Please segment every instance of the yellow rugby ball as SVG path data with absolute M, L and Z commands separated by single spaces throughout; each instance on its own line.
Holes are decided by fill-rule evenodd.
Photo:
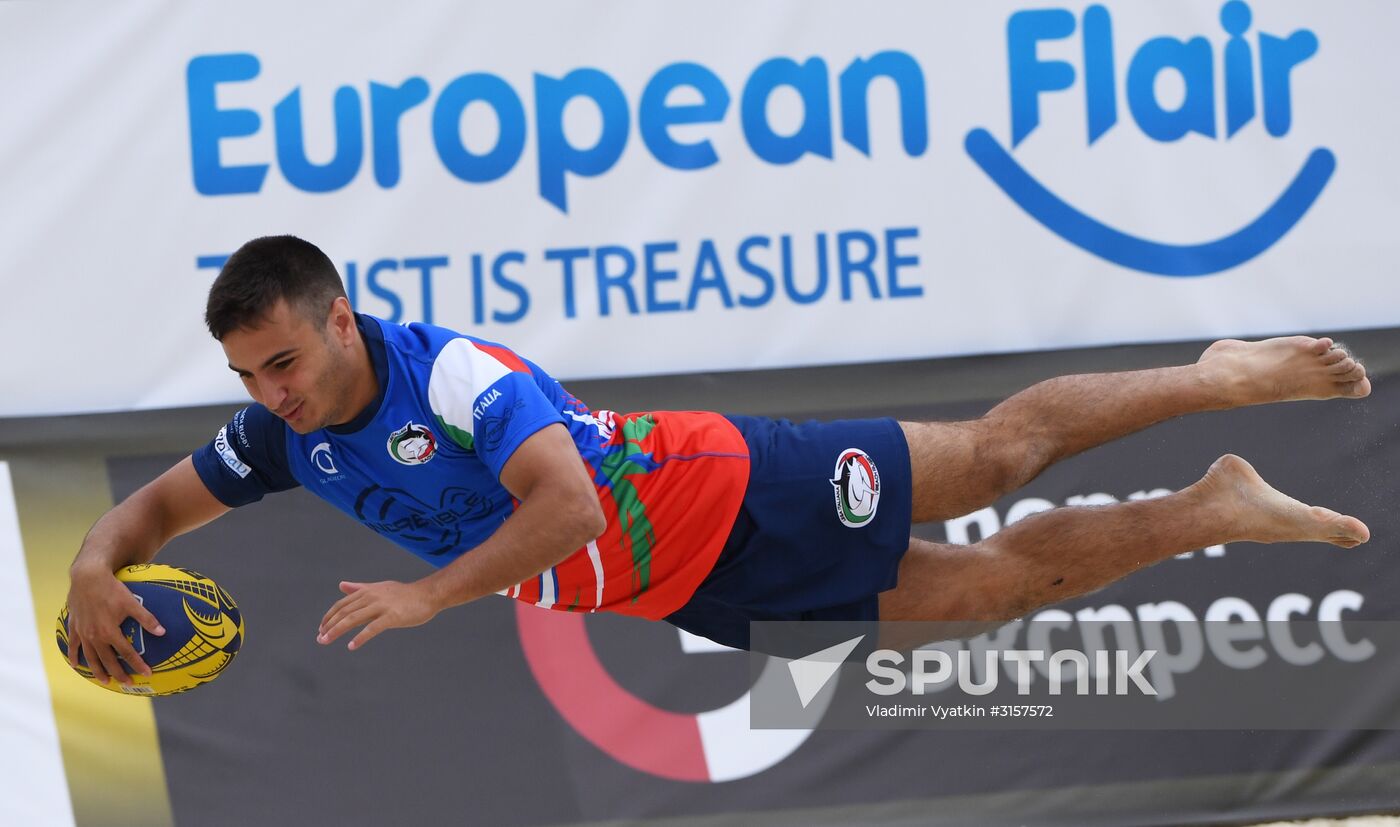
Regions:
M 242 614 L 229 594 L 207 577 L 191 570 L 160 564 L 142 564 L 121 568 L 115 575 L 159 621 L 166 631 L 159 636 L 146 632 L 134 618 L 126 618 L 121 630 L 153 672 L 148 678 L 123 665 L 133 681 L 129 686 L 110 679 L 105 685 L 94 680 L 83 651 L 75 670 L 94 684 L 119 693 L 144 696 L 167 695 L 185 691 L 214 679 L 225 669 L 242 646 L 246 630 Z M 68 629 L 69 607 L 65 604 L 57 619 L 57 645 L 66 660 L 68 656 Z

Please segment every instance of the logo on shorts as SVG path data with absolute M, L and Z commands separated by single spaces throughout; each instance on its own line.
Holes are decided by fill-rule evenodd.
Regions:
M 869 523 L 875 517 L 880 494 L 880 477 L 876 465 L 864 451 L 853 447 L 842 452 L 835 464 L 834 477 L 830 480 L 834 487 L 838 519 L 847 527 L 858 528 Z
M 436 438 L 425 426 L 410 422 L 390 435 L 387 445 L 388 452 L 398 462 L 405 465 L 418 465 L 428 462 L 436 453 Z

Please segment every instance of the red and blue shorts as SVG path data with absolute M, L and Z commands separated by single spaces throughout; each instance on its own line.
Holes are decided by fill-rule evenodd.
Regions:
M 910 543 L 912 491 L 909 450 L 901 428 L 894 419 L 795 422 L 752 417 L 730 416 L 748 444 L 751 459 L 750 474 L 742 505 L 717 563 L 687 603 L 665 619 L 680 628 L 736 648 L 749 649 L 749 622 L 770 620 L 879 620 L 878 594 L 895 586 L 899 564 Z

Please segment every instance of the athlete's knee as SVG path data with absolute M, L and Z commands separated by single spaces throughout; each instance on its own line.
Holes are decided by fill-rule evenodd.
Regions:
M 915 522 L 952 518 L 985 507 L 1026 484 L 1043 470 L 1050 455 L 1041 440 L 1026 437 L 1027 428 L 1014 428 L 990 416 L 975 420 L 955 422 L 901 422 L 909 447 L 913 473 Z
M 1065 567 L 1046 557 L 1044 547 L 1025 547 L 1024 536 L 1015 540 L 1003 533 L 998 533 L 975 544 L 987 570 L 985 591 L 989 616 L 1004 620 L 1023 618 L 1046 606 L 1076 595 L 1075 587 L 1068 582 Z
M 983 498 L 989 503 L 1018 489 L 1036 477 L 1045 466 L 1047 453 L 1037 440 L 1027 435 L 1022 429 L 1012 428 L 987 417 L 968 423 L 973 433 L 974 466 L 977 470 L 977 482 L 984 491 Z
M 915 540 L 901 565 L 898 588 L 881 596 L 881 617 L 885 619 L 951 622 L 981 622 L 1010 620 L 1021 616 L 1028 603 L 1026 574 L 1009 553 L 994 542 L 987 541 L 966 545 L 936 544 Z
M 978 455 L 997 497 L 1012 493 L 1037 477 L 1054 458 L 1053 446 L 1040 429 L 1031 424 L 1006 422 L 990 414 L 975 422 L 978 427 Z

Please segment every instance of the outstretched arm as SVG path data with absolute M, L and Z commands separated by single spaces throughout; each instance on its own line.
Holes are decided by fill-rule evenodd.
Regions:
M 103 515 L 89 531 L 70 569 L 69 614 L 69 661 L 75 665 L 82 650 L 96 680 L 105 683 L 110 675 L 123 683 L 131 683 L 119 660 L 148 676 L 151 671 L 123 635 L 120 626 L 127 617 L 134 617 L 148 632 L 158 635 L 165 633 L 157 621 L 114 576 L 115 571 L 125 566 L 150 561 L 169 540 L 209 522 L 231 509 L 214 498 L 195 470 L 189 456 Z
M 364 627 L 348 644 L 354 650 L 386 629 L 422 625 L 443 609 L 495 593 L 549 569 L 602 533 L 606 524 L 596 491 L 566 426 L 553 423 L 525 439 L 502 468 L 500 482 L 521 504 L 490 538 L 443 568 L 415 582 L 341 583 L 341 590 L 347 594 L 326 613 L 318 632 L 318 641 L 327 645 L 355 627 Z

